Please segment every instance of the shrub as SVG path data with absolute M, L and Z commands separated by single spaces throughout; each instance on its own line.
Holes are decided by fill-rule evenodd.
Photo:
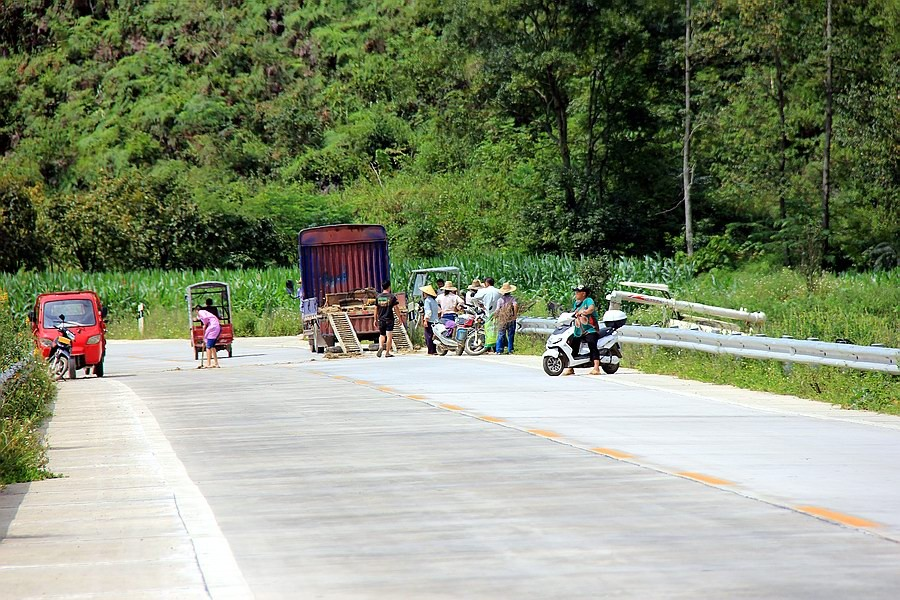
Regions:
M 5 371 L 12 365 L 24 360 L 24 365 L 8 380 L 0 386 L 0 484 L 27 481 L 47 477 L 45 447 L 41 441 L 39 428 L 44 419 L 50 415 L 49 407 L 55 396 L 55 387 L 42 360 L 36 357 L 32 351 L 32 343 L 20 321 L 16 321 L 10 311 L 7 294 L 0 289 L 0 339 L 4 340 L 3 349 L 0 353 L 0 371 Z

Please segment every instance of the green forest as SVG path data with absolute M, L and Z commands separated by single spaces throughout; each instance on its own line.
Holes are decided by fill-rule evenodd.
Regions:
M 690 246 L 697 269 L 730 266 L 761 256 L 784 266 L 840 271 L 894 268 L 900 256 L 900 0 L 564 0 L 4 0 L 0 5 L 0 271 L 51 269 L 108 270 L 265 267 L 295 263 L 295 235 L 304 227 L 343 222 L 384 223 L 397 256 L 431 257 L 448 252 L 550 252 L 570 255 L 681 256 Z M 692 216 L 686 220 L 686 188 Z

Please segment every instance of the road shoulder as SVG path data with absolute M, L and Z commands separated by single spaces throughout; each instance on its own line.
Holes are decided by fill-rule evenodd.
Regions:
M 46 437 L 49 447 L 49 469 L 63 477 L 7 487 L 0 495 L 0 513 L 9 526 L 0 541 L 0 588 L 17 598 L 40 597 L 65 597 L 86 593 L 96 597 L 252 598 L 207 503 L 188 476 L 147 407 L 126 385 L 111 378 L 91 378 L 62 383 Z

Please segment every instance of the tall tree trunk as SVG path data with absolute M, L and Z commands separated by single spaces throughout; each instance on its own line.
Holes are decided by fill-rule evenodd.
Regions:
M 552 100 L 554 115 L 557 122 L 558 136 L 558 146 L 563 169 L 563 178 L 562 182 L 566 198 L 567 207 L 571 211 L 577 210 L 576 196 L 572 176 L 571 154 L 568 137 L 568 98 L 560 87 L 554 72 L 548 66 L 547 71 L 550 96 Z
M 826 0 L 826 78 L 825 85 L 826 89 L 825 122 L 825 133 L 823 159 L 823 185 L 822 208 L 823 261 L 828 250 L 828 240 L 830 225 L 829 205 L 831 192 L 830 171 L 830 157 L 832 130 L 832 69 L 833 65 L 832 56 L 832 0 Z
M 690 50 L 691 28 L 691 0 L 686 0 L 685 19 L 685 43 L 684 47 L 685 69 L 685 103 L 684 126 L 683 157 L 683 192 L 685 215 L 685 230 L 686 250 L 689 257 L 693 254 L 693 237 L 690 192 L 691 184 L 691 177 L 689 160 L 690 152 L 691 120 L 690 89 Z
M 783 69 L 781 59 L 781 53 L 779 45 L 776 43 L 774 51 L 774 58 L 776 73 L 776 87 L 779 117 L 780 137 L 780 148 L 779 171 L 778 189 L 779 213 L 782 220 L 786 220 L 786 203 L 785 199 L 786 173 L 786 153 L 787 143 L 785 109 L 785 101 L 783 77 Z

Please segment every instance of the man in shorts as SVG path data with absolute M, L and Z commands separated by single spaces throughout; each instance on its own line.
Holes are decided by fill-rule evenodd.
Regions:
M 395 320 L 394 309 L 399 303 L 396 297 L 391 291 L 391 285 L 389 281 L 385 281 L 382 286 L 382 292 L 376 296 L 376 305 L 375 324 L 379 330 L 379 348 L 376 355 L 380 358 L 384 352 L 386 357 L 393 357 L 391 353 L 393 332 Z

